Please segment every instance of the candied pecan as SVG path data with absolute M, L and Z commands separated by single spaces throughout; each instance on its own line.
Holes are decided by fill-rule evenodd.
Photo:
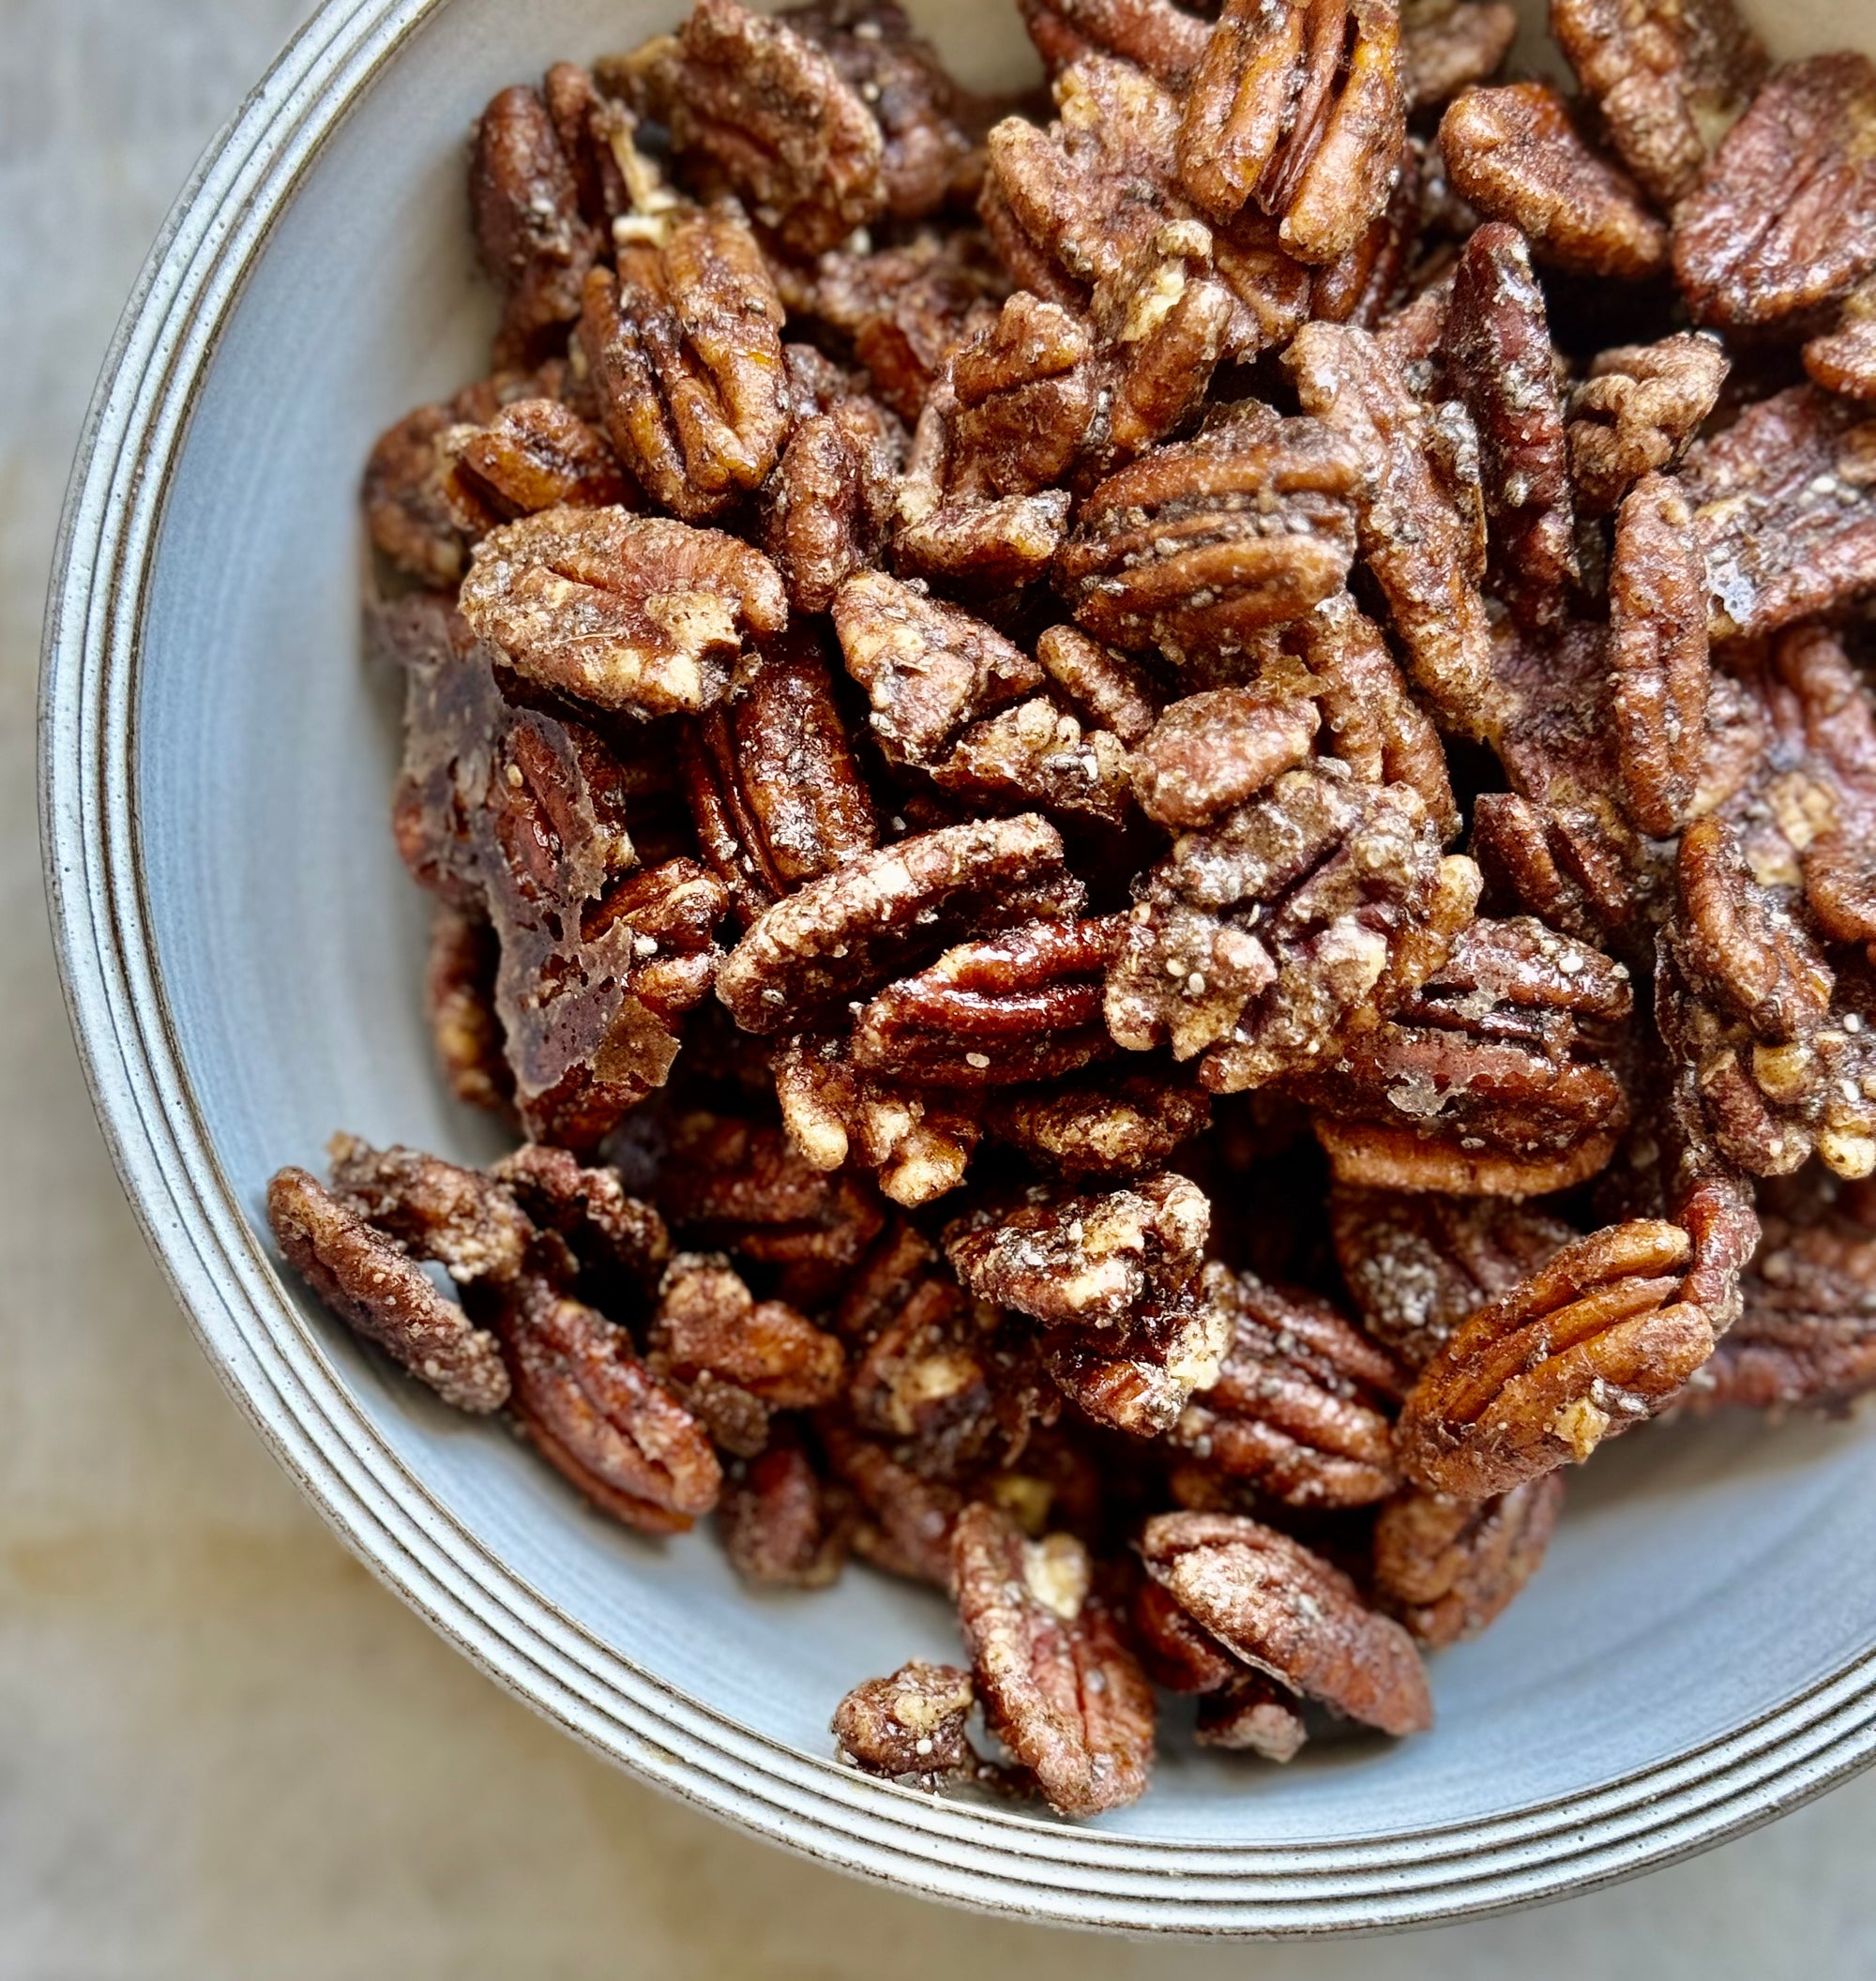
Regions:
M 598 384 L 608 433 L 625 463 L 655 500 L 688 522 L 709 519 L 764 482 L 776 462 L 788 427 L 788 401 L 780 340 L 783 311 L 759 249 L 739 208 L 726 202 L 677 216 L 663 246 L 630 242 L 619 250 L 617 274 L 598 268 L 587 280 L 579 335 L 587 364 Z
M 1384 1023 L 1353 1040 L 1338 1060 L 1301 1076 L 1294 1085 L 1323 1114 L 1317 1128 L 1339 1180 L 1348 1183 L 1489 1195 L 1535 1195 L 1576 1185 L 1606 1165 L 1630 1112 L 1618 1053 L 1634 998 L 1626 967 L 1529 917 L 1475 921 L 1458 936 L 1444 965 L 1406 996 Z
M 885 146 L 879 123 L 832 59 L 782 20 L 764 18 L 729 0 L 698 0 L 677 36 L 652 41 L 629 59 L 620 78 L 668 130 L 673 156 L 706 191 L 719 187 L 736 194 L 790 252 L 812 256 L 879 219 L 885 209 Z
M 1403 785 L 1361 786 L 1339 762 L 1325 760 L 1291 771 L 1214 826 L 1184 835 L 1164 860 L 1135 883 L 1137 900 L 1106 986 L 1105 1015 L 1115 1042 L 1134 1051 L 1167 1042 L 1180 1061 L 1201 1055 L 1200 1082 L 1214 1092 L 1236 1092 L 1320 1061 L 1344 1033 L 1373 1023 L 1378 1012 L 1438 962 L 1442 946 L 1470 915 L 1476 898 L 1476 872 L 1463 860 L 1442 862 L 1436 833 L 1417 794 Z
M 533 1228 L 510 1193 L 489 1175 L 398 1144 L 381 1150 L 341 1132 L 328 1145 L 333 1190 L 374 1229 L 415 1255 L 442 1264 L 461 1288 L 483 1280 L 497 1285 L 513 1280 L 527 1262 Z
M 984 1112 L 984 1127 L 995 1139 L 1015 1148 L 1046 1170 L 1069 1177 L 1133 1176 L 1163 1164 L 1180 1145 L 1209 1126 L 1210 1102 L 1202 1090 L 1155 1074 L 1125 1073 L 992 1095 Z
M 856 1066 L 922 1084 L 971 1087 L 1021 1083 L 1071 1072 L 1111 1049 L 1101 1016 L 1102 976 L 1119 933 L 1113 920 L 1041 920 L 949 950 L 928 969 L 888 986 L 858 1013 L 851 1049 Z
M 661 1204 L 675 1224 L 701 1243 L 725 1247 L 748 1263 L 777 1270 L 779 1296 L 803 1309 L 816 1309 L 833 1295 L 879 1233 L 885 1221 L 876 1198 L 859 1180 L 848 1174 L 827 1175 L 794 1153 L 779 1127 L 699 1112 L 682 1117 L 673 1126 L 668 1155 L 657 1183 Z
M 1057 814 L 1118 827 L 1127 818 L 1130 794 L 1127 753 L 1113 734 L 1089 726 L 1050 696 L 1042 694 L 968 727 L 948 758 L 931 771 L 936 786 L 984 809 L 1031 806 Z
M 1097 727 L 1111 733 L 1128 748 L 1139 746 L 1157 719 L 1160 699 L 1157 685 L 1137 663 L 1088 638 L 1073 628 L 1063 624 L 1047 629 L 1037 641 L 1036 658 L 1058 689 Z
M 1195 1394 L 1215 1384 L 1232 1337 L 1231 1309 L 1223 1286 L 1227 1269 L 1214 1263 L 1205 1266 L 1196 1284 L 1168 1295 L 1152 1290 L 1119 1329 L 1079 1325 L 1053 1328 L 1042 1338 L 1043 1363 L 1055 1384 L 1088 1417 L 1137 1438 L 1160 1438 L 1171 1432 Z
M 1834 329 L 1808 340 L 1803 348 L 1803 363 L 1812 381 L 1829 391 L 1858 401 L 1876 399 L 1876 277 L 1860 282 L 1846 298 Z
M 1423 1731 L 1431 1724 L 1431 1702 L 1418 1655 L 1400 1626 L 1366 1609 L 1348 1577 L 1289 1537 L 1241 1515 L 1180 1512 L 1157 1515 L 1147 1522 L 1139 1547 L 1148 1572 L 1199 1625 L 1242 1660 L 1297 1692 L 1323 1701 L 1343 1715 L 1398 1735 Z
M 877 844 L 871 801 L 855 764 L 834 695 L 832 672 L 817 637 L 801 628 L 745 650 L 736 667 L 730 697 L 685 730 L 681 746 L 685 781 L 702 849 L 745 928 L 774 901 Z
M 1350 502 L 1358 499 L 1361 459 L 1340 437 L 1314 419 L 1281 419 L 1265 407 L 1250 402 L 1195 440 L 1156 447 L 1100 483 L 1082 507 L 1075 530 L 1057 559 L 1057 578 L 1078 621 L 1097 638 L 1128 649 L 1157 645 L 1175 663 L 1193 653 L 1234 652 L 1261 629 L 1301 617 L 1343 584 L 1354 549 Z
M 1226 1686 L 1201 1699 L 1196 1717 L 1195 1738 L 1200 1746 L 1254 1754 L 1280 1765 L 1294 1759 L 1307 1741 L 1307 1728 L 1296 1707 L 1295 1695 L 1261 1672 L 1248 1670 Z
M 1876 113 L 1876 68 L 1861 53 L 1840 53 L 1790 65 L 1775 73 L 1725 137 L 1702 179 L 1676 212 L 1673 251 L 1676 279 L 1697 320 L 1713 325 L 1762 325 L 1842 297 L 1876 268 L 1876 165 L 1869 158 L 1866 129 Z
M 1635 280 L 1660 273 L 1669 264 L 1669 230 L 1646 208 L 1633 181 L 1589 148 L 1577 131 L 1560 95 L 1543 82 L 1524 82 L 1464 94 L 1447 109 L 1440 126 L 1439 144 L 1453 187 L 1490 220 L 1513 222 L 1528 238 L 1532 252 L 1545 262 L 1573 274 Z
M 1379 0 L 1227 0 L 1188 90 L 1177 148 L 1182 185 L 1202 208 L 1227 221 L 1252 201 L 1279 221 L 1278 237 L 1285 250 L 1307 263 L 1331 263 L 1353 247 L 1386 205 L 1406 130 L 1399 11 Z
M 1648 345 L 1616 347 L 1600 353 L 1569 395 L 1566 436 L 1579 513 L 1595 516 L 1613 511 L 1628 490 L 1646 475 L 1673 466 L 1715 405 L 1731 364 L 1720 343 L 1710 334 L 1681 332 Z
M 327 1307 L 359 1333 L 386 1349 L 396 1360 L 454 1407 L 477 1414 L 494 1412 L 509 1399 L 509 1381 L 493 1337 L 472 1324 L 461 1307 L 439 1293 L 427 1275 L 400 1247 L 304 1170 L 286 1167 L 273 1176 L 267 1193 L 268 1220 L 284 1255 Z
M 1297 1506 L 1362 1506 L 1385 1498 L 1397 1483 L 1391 1449 L 1391 1414 L 1407 1387 L 1404 1374 L 1389 1353 L 1349 1323 L 1326 1303 L 1306 1293 L 1271 1287 L 1248 1273 L 1225 1281 L 1235 1329 L 1217 1383 L 1194 1397 L 1173 1430 L 1174 1440 L 1226 1477 L 1246 1480 L 1271 1498 Z
M 1144 1668 L 1155 1682 L 1180 1695 L 1202 1695 L 1218 1690 L 1247 1672 L 1248 1668 L 1202 1628 L 1159 1583 L 1148 1578 L 1139 1581 L 1133 1592 L 1131 1613 L 1133 1633 Z
M 1518 11 L 1505 0 L 1410 0 L 1402 8 L 1402 62 L 1409 110 L 1416 110 L 1444 103 L 1470 85 L 1486 81 L 1498 70 L 1516 38 Z
M 1353 491 L 1356 539 L 1363 557 L 1386 600 L 1405 655 L 1406 671 L 1445 727 L 1467 736 L 1489 736 L 1500 718 L 1490 675 L 1489 629 L 1482 597 L 1465 573 L 1460 519 L 1430 465 L 1424 416 L 1399 365 L 1373 337 L 1354 325 L 1312 323 L 1297 333 L 1284 357 L 1306 413 L 1313 414 L 1354 448 L 1361 475 Z
M 979 1503 L 966 1506 L 955 1523 L 951 1579 L 987 1723 L 1060 1813 L 1085 1815 L 1125 1805 L 1143 1793 L 1153 1756 L 1155 1713 L 1150 1686 L 1102 1602 L 1089 1592 L 1089 1562 L 1082 1543 L 1061 1533 L 1032 1543 L 1000 1509 Z
M 582 286 L 601 243 L 580 211 L 578 185 L 546 105 L 537 90 L 521 84 L 499 92 L 486 107 L 476 129 L 469 189 L 477 241 L 484 264 L 504 291 L 504 318 L 497 344 L 498 362 L 534 362 L 551 354 L 556 336 L 579 314 Z
M 494 1004 L 500 948 L 490 924 L 441 900 L 433 911 L 425 984 L 426 1007 L 437 1059 L 451 1092 L 466 1104 L 499 1111 L 509 1106 L 514 1080 L 504 1056 L 502 1027 Z
M 825 612 L 843 582 L 874 562 L 885 542 L 896 500 L 894 481 L 903 437 L 893 416 L 869 396 L 847 394 L 836 399 L 830 410 L 810 412 L 796 423 L 765 493 L 764 548 L 783 576 L 791 605 L 800 612 Z
M 1666 210 L 1695 189 L 1716 138 L 1745 110 L 1766 73 L 1766 52 L 1736 13 L 1732 0 L 1551 0 L 1550 26 L 1594 106 L 1613 146 L 1652 197 Z
M 670 1258 L 670 1239 L 664 1221 L 653 1205 L 627 1193 L 617 1171 L 609 1167 L 582 1167 L 569 1151 L 535 1142 L 513 1150 L 487 1172 L 513 1195 L 537 1227 L 564 1238 L 583 1276 L 595 1284 L 595 1303 L 604 1308 L 643 1298 L 655 1289 Z
M 1330 1198 L 1330 1223 L 1339 1265 L 1365 1327 L 1413 1369 L 1423 1368 L 1457 1327 L 1482 1307 L 1511 1291 L 1579 1234 L 1563 1221 L 1520 1201 L 1368 1188 L 1338 1184 Z
M 1600 1442 L 1654 1414 L 1669 1401 L 1714 1350 L 1714 1334 L 1703 1309 L 1679 1298 L 1691 1248 L 1687 1233 L 1675 1225 L 1644 1219 L 1610 1227 L 1566 1248 L 1519 1286 L 1463 1323 L 1422 1371 L 1396 1427 L 1400 1469 L 1418 1486 L 1465 1498 L 1482 1499 L 1589 1455 Z
M 500 522 L 555 507 L 593 507 L 630 505 L 634 492 L 605 436 L 558 401 L 548 397 L 510 401 L 486 426 L 451 428 L 439 438 L 439 451 L 448 462 L 442 491 L 464 540 L 472 542 Z
M 1707 562 L 1715 636 L 1756 635 L 1832 608 L 1876 582 L 1876 511 L 1868 492 L 1876 478 L 1876 429 L 1862 419 L 1862 408 L 1801 386 L 1752 405 L 1726 431 L 1694 445 L 1682 466 L 1681 481 Z
M 779 578 L 764 557 L 729 536 L 623 510 L 561 507 L 503 526 L 481 540 L 461 592 L 461 609 L 477 633 L 500 647 L 518 672 L 545 687 L 605 709 L 647 716 L 703 709 L 723 696 L 745 628 L 759 634 L 779 631 L 788 612 Z
M 970 1292 L 1051 1326 L 1112 1327 L 1123 1323 L 1145 1302 L 1175 1293 L 1197 1278 L 1211 1212 L 1203 1194 L 1185 1177 L 1165 1172 L 1107 1192 L 1077 1195 L 1046 1186 L 1035 1186 L 1013 1206 L 986 1205 L 947 1228 L 944 1246 L 954 1270 Z
M 1142 811 L 1171 832 L 1210 824 L 1309 756 L 1321 718 L 1315 703 L 1255 687 L 1211 689 L 1171 703 L 1131 760 L 1132 789 Z
M 1373 1592 L 1380 1605 L 1399 1618 L 1420 1643 L 1438 1649 L 1484 1630 L 1504 1610 L 1541 1565 L 1564 1496 L 1564 1475 L 1553 1473 L 1525 1481 L 1496 1497 L 1478 1502 L 1416 1490 L 1406 1490 L 1382 1509 L 1374 1533 Z
M 542 98 L 575 183 L 582 213 L 602 234 L 610 235 L 616 219 L 631 213 L 658 180 L 656 169 L 636 148 L 636 119 L 624 102 L 600 92 L 590 70 L 565 60 L 550 67 L 543 81 Z
M 885 1443 L 860 1436 L 839 1423 L 823 1423 L 820 1433 L 830 1465 L 861 1502 L 861 1515 L 851 1538 L 855 1553 L 884 1571 L 948 1591 L 951 1576 L 951 1534 L 964 1502 L 957 1489 L 942 1480 L 924 1477 L 899 1460 Z
M 1351 322 L 1373 330 L 1396 300 L 1407 278 L 1422 229 L 1421 195 L 1425 147 L 1420 140 L 1409 138 L 1399 146 L 1393 189 L 1385 206 L 1353 246 L 1333 262 L 1315 269 L 1311 281 L 1309 316 L 1331 321 Z
M 1474 232 L 1459 257 L 1444 338 L 1445 366 L 1475 426 L 1495 588 L 1522 625 L 1553 625 L 1563 614 L 1568 591 L 1579 580 L 1563 411 L 1543 295 L 1536 281 L 1523 237 L 1512 226 L 1491 221 Z
M 979 1766 L 966 1732 L 966 1720 L 976 1700 L 970 1671 L 913 1659 L 888 1677 L 866 1680 L 842 1697 L 830 1722 L 843 1757 L 867 1773 L 895 1779 L 910 1779 L 930 1791 L 949 1777 L 974 1775 Z
M 838 1577 L 850 1546 L 852 1519 L 843 1495 L 823 1482 L 798 1441 L 776 1440 L 757 1457 L 731 1470 L 717 1508 L 719 1532 L 728 1559 L 743 1579 L 759 1586 L 825 1588 Z
M 1174 90 L 1185 88 L 1202 59 L 1210 35 L 1208 20 L 1171 0 L 1018 0 L 1019 10 L 1033 42 L 1052 74 L 1097 51 L 1124 57 Z
M 942 950 L 965 923 L 983 920 L 1001 908 L 1006 923 L 1020 908 L 1026 889 L 1049 886 L 1062 876 L 1061 838 L 1046 821 L 1032 814 L 940 828 L 856 857 L 772 906 L 750 928 L 719 971 L 718 994 L 741 1027 L 764 1035 L 799 1026 L 881 985 L 905 967 Z M 1061 896 L 1061 906 L 1071 906 L 1071 888 Z
M 513 1385 L 511 1401 L 516 1416 L 541 1455 L 591 1502 L 626 1524 L 652 1534 L 682 1532 L 717 1503 L 723 1475 L 706 1435 L 693 1416 L 633 1353 L 624 1329 L 538 1278 L 528 1278 L 496 1316 Z
M 1616 757 L 1625 809 L 1641 832 L 1669 838 L 1686 824 L 1698 794 L 1705 760 L 1708 674 L 1706 573 L 1687 500 L 1672 479 L 1653 474 L 1626 496 L 1618 515 L 1610 574 L 1611 658 Z

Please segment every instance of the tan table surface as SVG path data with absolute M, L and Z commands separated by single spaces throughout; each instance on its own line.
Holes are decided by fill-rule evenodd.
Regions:
M 0 0 L 0 1977 L 1031 1977 L 1399 1975 L 1839 1976 L 1876 1968 L 1875 1777 L 1705 1859 L 1536 1913 L 1387 1942 L 1274 1949 L 1133 1944 L 967 1916 L 859 1885 L 722 1828 L 598 1763 L 480 1677 L 350 1560 L 246 1428 L 192 1344 L 123 1205 L 76 1070 L 44 932 L 34 815 L 33 704 L 40 603 L 69 450 L 117 309 L 173 192 L 201 146 L 302 14 L 305 0 Z

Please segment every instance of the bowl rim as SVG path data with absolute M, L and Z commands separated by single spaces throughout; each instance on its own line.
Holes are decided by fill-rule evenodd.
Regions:
M 219 1167 L 178 1049 L 146 917 L 137 804 L 135 706 L 144 608 L 171 477 L 209 360 L 273 225 L 332 133 L 405 42 L 450 0 L 325 0 L 212 143 L 158 236 L 113 340 L 82 432 L 57 542 L 45 619 L 39 707 L 39 804 L 46 891 L 65 997 L 96 1110 L 132 1210 L 211 1364 L 279 1459 L 359 1560 L 492 1678 L 602 1756 L 749 1830 L 876 1882 L 982 1910 L 1115 1931 L 1284 1937 L 1452 1921 L 1581 1891 L 1687 1855 L 1772 1819 L 1876 1760 L 1876 1650 L 1729 1733 L 1615 1780 L 1499 1816 L 1365 1838 L 1275 1845 L 1157 1841 L 923 1796 L 799 1753 L 706 1707 L 602 1644 L 504 1565 L 409 1473 L 373 1429 L 305 1325 Z

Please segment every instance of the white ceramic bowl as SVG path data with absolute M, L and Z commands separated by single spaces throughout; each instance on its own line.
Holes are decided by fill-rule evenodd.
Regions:
M 359 1556 L 492 1674 L 602 1753 L 752 1829 L 850 1868 L 935 1896 L 1080 1924 L 1199 1932 L 1304 1932 L 1449 1917 L 1584 1887 L 1714 1842 L 1816 1792 L 1876 1753 L 1876 1438 L 1868 1428 L 1730 1423 L 1650 1431 L 1601 1455 L 1580 1481 L 1544 1574 L 1486 1638 L 1434 1660 L 1439 1729 L 1417 1741 L 1330 1747 L 1281 1772 L 1202 1754 L 1174 1736 L 1145 1802 L 1087 1826 L 939 1800 L 859 1778 L 830 1761 L 829 1708 L 854 1680 L 955 1643 L 941 1602 L 857 1569 L 830 1595 L 754 1596 L 737 1585 L 708 1534 L 655 1547 L 593 1516 L 512 1441 L 447 1412 L 359 1345 L 277 1269 L 260 1216 L 265 1176 L 284 1160 L 313 1161 L 334 1127 L 475 1155 L 490 1138 L 435 1082 L 417 1001 L 424 906 L 401 871 L 386 824 L 396 713 L 358 659 L 356 476 L 370 439 L 395 415 L 477 372 L 492 310 L 470 261 L 461 188 L 463 132 L 495 86 L 667 26 L 676 0 L 330 0 L 243 108 L 186 191 L 130 305 L 97 399 L 73 483 L 49 619 L 44 695 L 44 813 L 53 907 L 78 1037 L 128 1190 L 212 1361 L 273 1447 Z M 917 7 L 969 81 L 1009 80 L 1028 59 L 1008 0 Z

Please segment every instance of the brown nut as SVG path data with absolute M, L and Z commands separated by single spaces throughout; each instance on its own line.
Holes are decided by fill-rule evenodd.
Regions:
M 1376 1600 L 1428 1648 L 1441 1648 L 1478 1633 L 1497 1618 L 1541 1565 L 1564 1496 L 1564 1475 L 1553 1473 L 1528 1481 L 1497 1497 L 1478 1503 L 1410 1489 L 1382 1509 L 1374 1534 L 1373 1584 Z
M 971 1673 L 959 1668 L 912 1660 L 888 1677 L 867 1680 L 848 1692 L 837 1706 L 831 1724 L 843 1757 L 867 1773 L 893 1779 L 911 1779 L 931 1790 L 948 1777 L 974 1774 L 977 1762 L 966 1733 L 966 1720 L 976 1700 Z
M 798 1441 L 778 1436 L 759 1456 L 731 1471 L 717 1508 L 718 1528 L 727 1558 L 744 1580 L 761 1587 L 823 1588 L 838 1578 L 851 1544 L 852 1508 L 845 1492 L 822 1480 Z
M 1611 512 L 1630 488 L 1647 475 L 1673 467 L 1715 405 L 1731 363 L 1717 338 L 1707 334 L 1678 333 L 1651 345 L 1617 347 L 1599 354 L 1569 397 L 1566 436 L 1579 512 L 1592 516 Z

